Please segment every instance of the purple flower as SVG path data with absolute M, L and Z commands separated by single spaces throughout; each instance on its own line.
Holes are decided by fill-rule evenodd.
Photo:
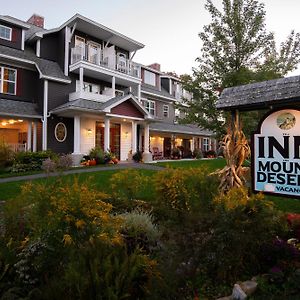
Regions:
M 271 268 L 270 271 L 272 273 L 276 273 L 274 274 L 278 273 L 282 273 L 283 272 L 282 269 L 277 266 L 275 266 Z

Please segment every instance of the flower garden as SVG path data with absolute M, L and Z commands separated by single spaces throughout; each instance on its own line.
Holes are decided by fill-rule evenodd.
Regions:
M 225 194 L 219 193 L 220 178 L 212 170 L 224 166 L 224 159 L 194 161 L 194 168 L 190 168 L 193 162 L 180 162 L 168 163 L 169 167 L 162 171 L 138 170 L 109 171 L 75 176 L 63 176 L 38 180 L 22 185 L 18 181 L 0 186 L 0 193 L 7 201 L 1 206 L 0 245 L 0 299 L 214 299 L 231 294 L 234 283 L 254 278 L 258 285 L 256 292 L 248 299 L 296 299 L 299 295 L 300 261 L 298 240 L 300 224 L 298 215 L 279 211 L 273 202 L 259 194 L 251 194 L 247 188 L 233 189 Z

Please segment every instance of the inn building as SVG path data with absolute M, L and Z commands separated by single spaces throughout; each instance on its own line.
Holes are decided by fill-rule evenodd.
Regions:
M 183 89 L 179 78 L 175 75 L 162 72 L 158 63 L 148 66 L 134 62 L 135 53 L 144 48 L 143 44 L 83 16 L 76 14 L 60 26 L 49 30 L 44 28 L 44 18 L 35 14 L 26 22 L 10 16 L 0 16 L 0 139 L 11 145 L 15 151 L 34 151 L 50 149 L 58 153 L 72 153 L 76 162 L 94 146 L 100 146 L 104 151 L 109 149 L 123 161 L 128 159 L 129 154 L 138 150 L 143 151 L 144 161 L 150 161 L 154 158 L 169 158 L 173 147 L 180 147 L 183 157 L 188 157 L 193 150 L 198 149 L 204 151 L 215 150 L 216 145 L 212 132 L 202 130 L 195 125 L 179 125 L 180 112 L 175 109 L 175 104 L 191 96 Z

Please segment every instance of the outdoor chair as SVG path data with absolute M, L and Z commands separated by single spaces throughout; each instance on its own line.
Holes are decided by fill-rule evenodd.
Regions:
M 162 159 L 163 157 L 163 155 L 161 151 L 159 151 L 158 147 L 153 147 L 153 153 L 152 151 L 153 160 Z

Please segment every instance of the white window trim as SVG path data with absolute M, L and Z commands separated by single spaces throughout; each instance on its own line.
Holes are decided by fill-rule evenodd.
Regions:
M 10 27 L 8 27 L 4 25 L 0 25 L 0 29 L 2 27 L 8 29 L 9 29 L 10 33 L 10 36 L 8 40 L 7 38 L 3 37 L 0 36 L 1 39 L 5 40 L 12 41 L 12 28 Z
M 206 137 L 205 136 L 202 140 L 203 146 L 203 151 L 209 151 L 210 149 L 210 139 Z M 207 145 L 207 149 L 205 149 L 206 147 Z
M 152 100 L 146 99 L 144 99 L 145 106 L 144 104 L 145 109 L 150 113 L 148 114 L 155 116 L 156 110 L 156 102 Z M 153 115 L 151 112 L 150 106 L 151 102 L 153 105 L 153 109 L 152 109 L 153 111 Z M 147 103 L 149 104 L 149 111 L 147 108 L 146 102 Z
M 148 84 L 152 86 L 156 86 L 156 74 L 153 72 L 146 70 L 144 70 L 144 83 Z M 146 80 L 146 74 L 149 74 L 147 78 L 148 79 L 149 79 L 148 83 Z M 150 83 L 150 79 L 155 79 L 153 80 L 155 81 Z M 154 76 L 154 78 L 151 78 L 151 76 Z
M 164 104 L 163 107 L 163 116 L 167 118 L 169 118 L 169 105 Z M 166 116 L 165 114 L 166 111 Z
M 10 68 L 8 67 L 0 66 L 1 77 L 0 82 L 0 93 L 10 95 L 16 95 L 17 89 L 17 69 Z M 15 93 L 4 93 L 3 90 L 4 81 L 7 82 L 13 82 L 15 83 L 14 92 Z M 8 80 L 4 80 L 4 69 L 7 69 L 15 71 L 15 81 Z

